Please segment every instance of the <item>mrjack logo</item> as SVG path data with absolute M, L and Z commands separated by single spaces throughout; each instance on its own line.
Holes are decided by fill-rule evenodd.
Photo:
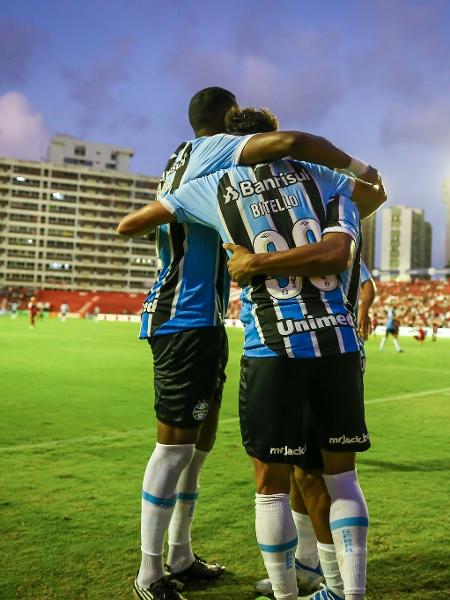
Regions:
M 300 456 L 306 453 L 306 445 L 302 447 L 300 446 L 296 448 L 290 448 L 286 446 L 280 447 L 271 447 L 269 451 L 270 455 L 286 456 Z
M 338 437 L 329 437 L 329 444 L 363 444 L 369 440 L 369 434 L 361 434 L 363 435 L 358 435 L 351 437 L 345 436 L 347 435 L 342 435 Z

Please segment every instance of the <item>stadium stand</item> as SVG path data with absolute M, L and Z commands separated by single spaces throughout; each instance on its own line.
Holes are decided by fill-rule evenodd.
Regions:
M 450 284 L 444 280 L 416 280 L 412 282 L 398 282 L 394 281 L 384 282 L 377 282 L 378 294 L 372 312 L 373 316 L 379 323 L 384 324 L 388 308 L 392 307 L 396 308 L 396 316 L 402 326 L 415 327 L 424 326 L 431 327 L 435 325 L 442 328 L 450 327 Z M 233 320 L 238 319 L 240 310 L 239 288 L 233 284 L 231 293 L 227 318 Z
M 0 303 L 5 312 L 13 302 L 18 302 L 20 311 L 26 309 L 30 297 L 35 295 L 38 305 L 49 307 L 49 312 L 58 312 L 62 303 L 68 303 L 70 313 L 78 313 L 81 318 L 93 313 L 97 306 L 102 314 L 140 314 L 142 304 L 145 294 L 118 292 L 89 292 L 54 290 L 37 290 L 30 288 L 0 288 Z
M 411 327 L 421 326 L 446 328 L 450 327 L 450 283 L 444 280 L 416 280 L 412 282 L 377 282 L 378 294 L 371 314 L 380 324 L 384 324 L 387 310 L 393 306 L 396 310 L 396 316 L 401 325 Z M 68 303 L 70 313 L 78 313 L 81 318 L 94 312 L 96 306 L 102 314 L 139 315 L 145 294 L 120 292 L 90 292 L 54 290 L 37 290 L 32 288 L 0 287 L 0 307 L 5 312 L 9 310 L 12 303 L 17 303 L 20 310 L 25 310 L 31 296 L 35 296 L 39 305 L 48 306 L 50 312 L 58 312 L 61 304 Z M 234 283 L 231 290 L 227 319 L 238 321 L 241 304 L 239 299 L 240 288 Z
M 373 308 L 373 316 L 384 324 L 388 308 L 392 307 L 396 308 L 396 318 L 400 321 L 400 325 L 411 327 L 425 326 L 430 327 L 434 325 L 441 328 L 450 327 L 450 284 L 444 280 L 416 280 L 412 282 L 397 282 L 393 281 L 377 283 L 378 295 Z

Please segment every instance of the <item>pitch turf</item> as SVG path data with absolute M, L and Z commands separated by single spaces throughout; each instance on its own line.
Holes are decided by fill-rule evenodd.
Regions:
M 0 318 L 0 458 L 1 462 L 0 503 L 0 599 L 119 600 L 131 597 L 131 588 L 139 558 L 140 489 L 143 471 L 154 442 L 151 358 L 146 342 L 138 342 L 136 324 L 52 320 L 38 323 L 36 330 L 29 330 L 25 317 L 16 321 Z M 450 597 L 448 583 L 449 548 L 447 456 L 446 445 L 449 439 L 450 341 L 441 340 L 420 346 L 413 340 L 402 340 L 406 353 L 396 354 L 389 340 L 383 353 L 378 352 L 376 338 L 368 343 L 368 368 L 366 378 L 367 415 L 374 448 L 360 458 L 359 471 L 371 515 L 368 590 L 368 600 L 421 600 Z M 222 560 L 229 570 L 221 581 L 209 588 L 196 587 L 186 595 L 191 600 L 245 600 L 254 598 L 253 582 L 265 574 L 253 533 L 253 472 L 240 444 L 236 398 L 241 331 L 230 330 L 231 354 L 220 429 L 216 446 L 203 471 L 201 496 L 193 531 L 196 551 L 207 558 Z

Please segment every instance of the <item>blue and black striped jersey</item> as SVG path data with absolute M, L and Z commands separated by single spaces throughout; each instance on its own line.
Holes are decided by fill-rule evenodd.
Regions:
M 370 271 L 365 263 L 361 260 L 361 265 L 360 282 L 360 286 L 361 286 L 367 281 L 371 280 L 372 278 Z
M 219 232 L 223 240 L 241 245 L 255 252 L 267 252 L 292 248 L 319 241 L 328 232 L 344 232 L 352 237 L 359 247 L 359 214 L 355 206 L 348 198 L 352 194 L 354 179 L 317 165 L 287 159 L 253 167 L 239 166 L 194 180 L 161 199 L 165 207 L 176 215 L 179 222 L 194 222 L 211 226 Z M 282 356 L 294 358 L 320 357 L 359 350 L 351 308 L 347 301 L 340 276 L 332 274 L 326 277 L 303 278 L 296 276 L 283 277 L 257 276 L 243 292 L 241 318 L 245 326 L 245 340 L 244 353 L 248 356 Z
M 219 325 L 223 320 L 227 308 L 229 292 L 229 279 L 226 267 L 226 259 L 218 234 L 213 230 L 198 224 L 172 223 L 158 227 L 156 239 L 160 270 L 157 279 L 144 302 L 141 320 L 140 338 L 172 333 L 188 329 Z M 171 156 L 161 178 L 157 194 L 157 200 L 174 191 L 184 183 L 220 169 L 228 168 L 238 163 L 242 148 L 251 136 L 240 137 L 220 134 L 214 136 L 198 138 L 182 143 Z
M 362 245 L 362 240 L 361 237 L 359 245 L 355 250 L 355 254 L 353 263 L 347 271 L 341 274 L 343 289 L 349 304 L 354 314 L 356 315 L 358 310 L 359 294 L 361 287 L 364 283 L 372 278 L 370 272 L 365 264 L 360 257 Z

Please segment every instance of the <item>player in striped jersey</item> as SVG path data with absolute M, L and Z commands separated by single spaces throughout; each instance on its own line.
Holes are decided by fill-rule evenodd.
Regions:
M 306 413 L 305 418 L 305 430 L 308 434 L 306 455 L 302 456 L 295 468 L 291 483 L 291 508 L 299 542 L 295 556 L 295 567 L 299 588 L 304 590 L 317 589 L 325 577 L 326 587 L 308 598 L 315 600 L 334 594 L 338 597 L 343 594 L 343 585 L 329 523 L 330 501 L 323 477 L 323 462 L 316 434 L 311 422 L 311 413 Z M 364 373 L 365 365 L 364 339 L 366 340 L 370 331 L 369 310 L 376 297 L 376 286 L 366 265 L 361 260 L 359 286 L 352 285 L 351 270 L 341 274 L 343 285 L 347 298 L 357 319 L 360 345 L 362 372 Z M 255 588 L 258 593 L 272 594 L 272 586 L 269 579 L 264 579 L 257 582 Z M 354 293 L 359 288 L 359 296 Z
M 215 280 L 219 272 L 217 257 L 217 237 L 204 227 L 188 224 L 181 226 L 172 223 L 169 227 L 160 230 L 160 256 L 164 261 L 158 280 L 145 303 L 140 337 L 149 337 L 154 352 L 156 400 L 158 424 L 158 442 L 156 454 L 164 455 L 169 446 L 177 446 L 192 447 L 192 441 L 197 440 L 199 432 L 198 422 L 192 422 L 192 418 L 204 419 L 214 388 L 199 401 L 197 380 L 205 390 L 205 373 L 219 373 L 219 396 L 223 380 L 218 353 L 204 351 L 221 346 L 209 336 L 219 330 L 221 319 L 217 307 L 222 305 Z M 287 153 L 305 155 L 336 166 L 362 165 L 321 138 L 294 132 L 252 138 L 251 140 L 222 135 L 204 137 L 208 133 L 214 133 L 215 124 L 207 130 L 194 127 L 203 137 L 181 145 L 168 164 L 160 188 L 160 197 L 195 176 L 218 168 L 219 163 L 230 166 L 239 160 L 249 162 Z M 148 549 L 152 544 L 158 552 L 143 551 L 143 559 L 137 584 L 138 589 L 150 589 L 160 575 L 163 526 L 156 537 L 144 546 Z M 139 211 L 122 221 L 118 232 L 125 234 L 139 235 L 149 230 L 144 211 Z M 154 460 L 152 455 L 144 480 L 143 517 L 142 538 L 147 538 L 148 525 L 144 516 L 148 509 L 149 498 L 159 498 L 145 489 L 151 487 L 156 464 L 165 460 Z M 217 420 L 212 419 L 213 427 L 206 432 L 205 443 L 211 448 Z M 180 528 L 188 558 L 193 556 L 186 538 L 186 528 Z M 186 504 L 185 497 L 196 495 L 179 491 L 179 501 L 175 505 Z M 188 362 L 200 349 L 203 353 L 194 366 Z M 171 480 L 172 487 L 181 466 L 177 465 Z M 174 408 L 182 417 L 174 420 Z M 179 566 L 171 569 L 180 577 Z M 156 555 L 159 559 L 151 561 L 146 557 Z M 183 369 L 177 364 L 184 358 Z M 166 484 L 169 474 L 166 467 L 167 476 L 162 487 Z M 180 376 L 185 385 L 180 385 Z M 181 558 L 186 561 L 186 552 Z
M 360 436 L 328 435 L 325 445 L 329 450 L 344 443 L 345 455 L 327 450 L 328 471 L 339 470 L 329 474 L 329 488 L 333 487 L 334 476 L 350 470 L 353 478 L 354 450 L 367 448 L 369 443 L 362 416 L 360 366 L 357 341 L 350 312 L 346 306 L 341 284 L 336 276 L 327 277 L 326 273 L 339 272 L 347 261 L 353 240 L 359 237 L 359 225 L 355 208 L 345 197 L 335 195 L 344 191 L 357 198 L 381 201 L 382 193 L 358 181 L 352 193 L 353 181 L 342 175 L 334 174 L 315 165 L 297 164 L 292 161 L 282 161 L 269 165 L 261 165 L 253 169 L 239 167 L 190 182 L 160 202 L 181 221 L 191 220 L 213 226 L 221 233 L 222 239 L 242 243 L 249 249 L 265 250 L 286 248 L 319 240 L 324 232 L 329 234 L 323 242 L 271 254 L 255 254 L 254 259 L 270 258 L 270 266 L 261 271 L 244 297 L 247 303 L 243 311 L 246 324 L 246 340 L 241 387 L 241 423 L 245 445 L 257 465 L 258 490 L 264 493 L 257 495 L 257 532 L 259 513 L 286 520 L 287 492 L 290 486 L 288 464 L 295 464 L 304 450 L 297 430 L 286 431 L 286 420 L 292 427 L 298 419 L 299 411 L 287 399 L 299 387 L 299 372 L 309 386 L 315 384 L 322 388 L 319 394 L 323 400 L 334 391 L 337 395 L 338 409 L 347 410 L 347 420 L 355 414 Z M 276 597 L 296 598 L 296 583 L 280 556 L 297 544 L 294 538 L 286 543 L 271 547 L 260 543 L 269 572 L 277 583 Z M 286 266 L 298 265 L 300 253 L 302 260 L 302 273 L 310 278 L 275 279 L 280 270 L 277 261 L 281 256 L 283 272 Z M 258 440 L 257 433 L 265 429 L 267 422 L 279 423 L 283 414 L 281 426 L 274 428 L 273 439 Z M 161 207 L 152 207 L 156 219 L 168 219 Z M 324 382 L 320 374 L 326 368 L 333 381 Z M 284 358 L 303 357 L 300 361 L 279 361 Z M 334 427 L 349 427 L 341 419 Z M 360 491 L 358 508 L 365 508 Z M 275 277 L 265 278 L 264 272 L 275 272 Z M 280 385 L 286 393 L 279 397 Z M 365 523 L 366 517 L 355 517 Z

